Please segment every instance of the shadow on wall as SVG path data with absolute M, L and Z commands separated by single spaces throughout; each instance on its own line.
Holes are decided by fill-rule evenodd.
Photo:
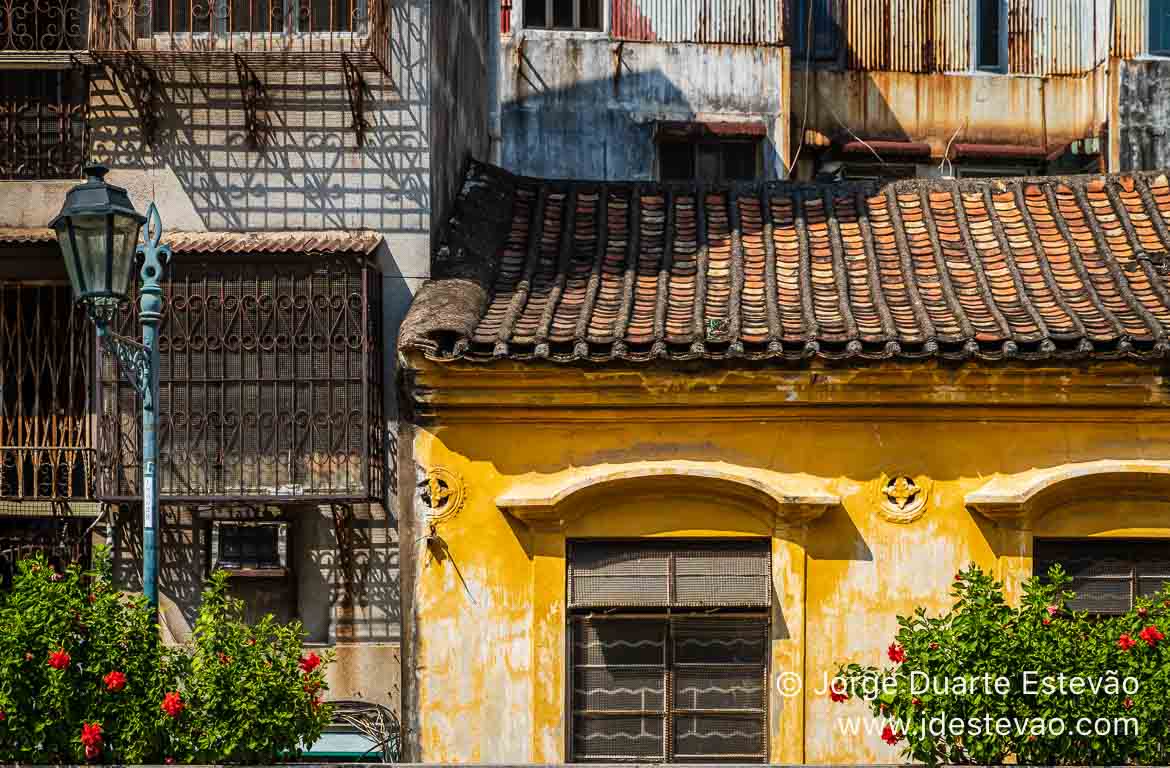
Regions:
M 398 541 L 395 520 L 376 505 L 356 505 L 344 510 L 324 505 L 302 504 L 288 507 L 285 518 L 291 522 L 289 557 L 291 576 L 279 579 L 255 578 L 232 580 L 231 593 L 245 601 L 247 619 L 254 622 L 271 612 L 278 621 L 301 620 L 309 642 L 396 642 L 400 639 L 401 616 L 398 571 Z M 159 546 L 160 591 L 167 626 L 175 640 L 186 641 L 197 616 L 208 573 L 210 522 L 186 507 L 162 506 Z M 141 508 L 137 505 L 124 505 L 117 521 L 119 547 L 115 547 L 115 580 L 129 591 L 142 589 L 140 568 L 142 563 Z M 240 519 L 252 518 L 247 512 Z
M 654 120 L 641 105 L 655 104 L 661 114 L 670 114 L 673 119 L 694 119 L 696 115 L 685 95 L 661 70 L 626 73 L 619 79 L 599 79 L 584 81 L 562 88 L 549 88 L 538 69 L 525 56 L 518 78 L 524 82 L 516 89 L 525 95 L 503 105 L 501 110 L 502 164 L 507 169 L 534 176 L 596 180 L 650 180 L 655 177 Z
M 369 228 L 389 233 L 425 233 L 429 232 L 431 146 L 428 119 L 429 94 L 427 32 L 430 5 L 422 0 L 393 0 L 390 75 L 366 72 L 365 141 L 359 148 L 342 71 L 257 71 L 266 95 L 258 117 L 268 125 L 266 149 L 258 152 L 249 148 L 245 105 L 235 70 L 230 66 L 212 68 L 191 54 L 188 65 L 171 62 L 157 64 L 159 118 L 153 147 L 145 143 L 138 105 L 141 96 L 109 69 L 91 84 L 92 158 L 117 169 L 170 170 L 205 228 L 221 230 L 326 229 Z

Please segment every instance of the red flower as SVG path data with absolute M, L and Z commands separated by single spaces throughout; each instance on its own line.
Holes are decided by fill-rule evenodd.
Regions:
M 59 670 L 63 670 L 68 667 L 71 660 L 70 654 L 62 648 L 50 654 L 48 661 L 48 665 L 53 668 Z
M 6 713 L 4 710 L 0 710 L 0 722 L 6 720 Z
M 892 745 L 896 744 L 901 740 L 902 736 L 894 731 L 890 725 L 886 725 L 883 730 L 881 736 L 882 738 L 887 744 Z
M 24 657 L 26 662 L 27 661 L 31 661 L 35 658 L 31 652 L 26 652 Z
M 830 687 L 830 691 L 829 693 L 831 701 L 837 703 L 846 701 L 849 697 L 841 683 L 841 681 L 837 680 Z
M 936 650 L 940 647 L 938 642 L 931 642 L 929 646 L 930 650 Z
M 1051 618 L 1046 617 L 1042 619 L 1042 623 L 1044 626 L 1048 626 L 1052 624 Z
M 313 696 L 311 703 L 313 709 L 316 710 L 320 707 L 322 702 L 320 696 Z
M 164 698 L 161 705 L 161 709 L 169 716 L 173 718 L 177 718 L 184 708 L 184 704 L 179 693 L 172 691 L 165 694 Z
M 1137 611 L 1138 616 L 1144 618 L 1148 616 L 1148 610 L 1144 607 L 1140 607 Z
M 1123 701 L 1123 707 L 1128 710 L 1131 709 L 1134 705 L 1132 698 L 1128 697 Z
M 314 652 L 312 652 L 301 658 L 299 665 L 303 672 L 308 674 L 314 671 L 321 663 L 320 657 Z
M 219 661 L 223 665 L 229 665 L 231 662 L 231 657 L 222 652 L 217 653 Z
M 86 759 L 91 761 L 96 760 L 100 757 L 101 751 L 101 747 L 96 745 L 89 745 L 84 748 Z
M 173 757 L 169 756 L 168 756 L 164 758 L 164 763 L 168 765 L 174 764 L 175 761 Z
M 121 672 L 116 670 L 108 673 L 102 678 L 108 691 L 113 692 L 119 692 L 125 687 L 126 681 L 126 676 Z
M 80 739 L 81 743 L 87 747 L 100 747 L 102 744 L 102 727 L 100 723 L 83 723 Z
M 1117 644 L 1123 651 L 1127 651 L 1133 648 L 1137 644 L 1127 633 L 1123 633 L 1118 639 Z
M 904 662 L 906 657 L 904 649 L 898 643 L 891 643 L 887 651 L 888 656 L 890 660 L 896 663 Z
M 96 599 L 96 597 L 94 594 L 90 593 L 87 598 L 88 602 L 91 604 L 95 603 Z
M 1047 605 L 1046 609 L 1050 617 L 1054 617 L 1058 614 L 1060 609 L 1057 605 Z
M 1146 642 L 1148 646 L 1154 646 L 1159 641 L 1164 639 L 1164 635 L 1153 625 L 1149 625 L 1142 630 L 1139 634 L 1139 637 Z
M 912 705 L 912 706 L 917 707 L 921 706 L 922 703 L 920 699 L 916 697 L 913 697 L 911 701 Z

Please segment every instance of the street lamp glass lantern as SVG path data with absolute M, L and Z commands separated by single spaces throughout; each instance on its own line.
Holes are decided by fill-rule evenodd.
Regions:
M 139 231 L 146 219 L 135 210 L 125 189 L 107 184 L 102 180 L 108 171 L 103 165 L 86 167 L 87 181 L 70 190 L 60 213 L 50 223 L 63 254 L 76 299 L 86 304 L 99 316 L 108 317 L 116 306 L 128 298 Z

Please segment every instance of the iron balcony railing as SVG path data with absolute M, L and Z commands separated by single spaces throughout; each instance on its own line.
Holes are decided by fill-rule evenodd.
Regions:
M 366 54 L 385 65 L 389 47 L 389 17 L 386 0 L 93 0 L 91 24 L 90 47 L 94 52 L 127 52 L 165 54 L 197 53 L 274 54 L 287 53 L 310 54 Z
M 82 51 L 86 48 L 86 40 L 82 0 L 0 0 L 0 54 Z
M 158 483 L 163 502 L 320 500 L 339 501 L 379 501 L 385 492 L 383 443 L 380 275 L 366 256 L 293 256 L 266 261 L 247 262 L 236 257 L 205 261 L 177 261 L 164 285 L 165 305 L 160 334 Z M 104 354 L 99 377 L 99 499 L 111 501 L 140 499 L 139 411 L 134 390 L 120 379 L 112 359 Z M 121 333 L 136 337 L 138 323 L 131 303 L 120 318 Z
M 0 500 L 31 501 L 80 500 L 93 499 L 96 457 L 91 415 L 94 360 L 93 332 L 83 312 L 74 307 L 69 286 L 0 282 Z

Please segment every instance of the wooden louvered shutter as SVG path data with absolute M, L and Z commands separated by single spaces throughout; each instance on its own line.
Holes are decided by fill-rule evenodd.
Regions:
M 1108 539 L 1053 540 L 1038 539 L 1034 545 L 1034 574 L 1045 576 L 1052 565 L 1059 563 L 1073 579 L 1073 588 L 1077 595 L 1070 605 L 1073 610 L 1083 610 L 1100 614 L 1124 613 L 1132 608 L 1136 597 L 1155 595 L 1170 578 L 1170 541 L 1143 541 Z

